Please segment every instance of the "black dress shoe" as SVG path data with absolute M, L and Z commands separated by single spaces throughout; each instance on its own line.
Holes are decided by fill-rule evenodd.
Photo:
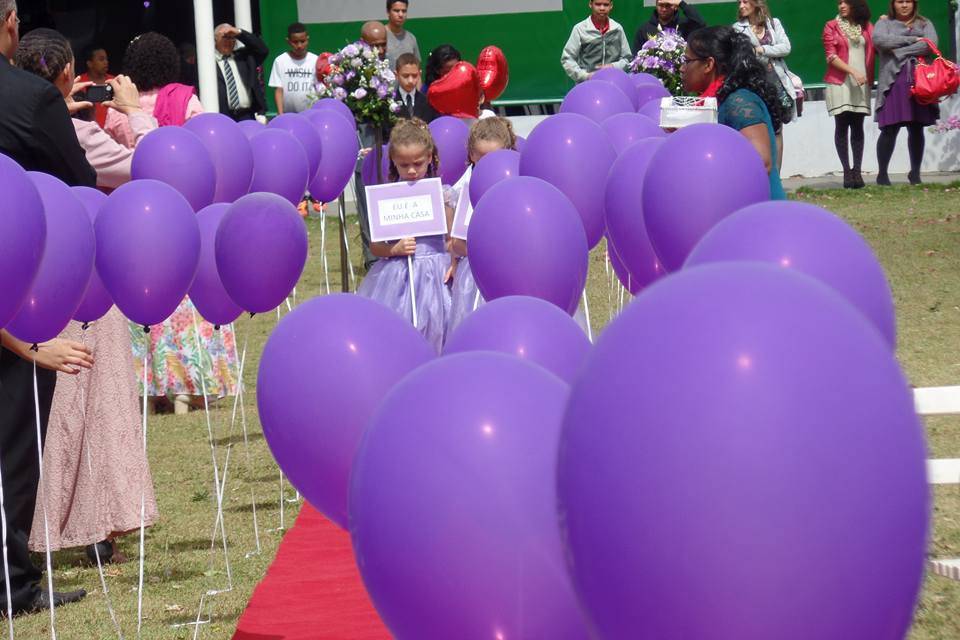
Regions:
M 86 590 L 80 589 L 80 590 L 68 592 L 53 592 L 53 605 L 57 607 L 82 600 L 87 594 Z M 24 613 L 37 613 L 49 609 L 50 605 L 49 592 L 45 589 L 41 589 L 29 607 L 25 609 Z
M 92 564 L 97 564 L 97 553 L 99 553 L 100 563 L 105 564 L 111 561 L 113 554 L 113 545 L 109 540 L 105 540 L 92 545 L 87 545 L 85 548 L 85 552 L 87 557 Z

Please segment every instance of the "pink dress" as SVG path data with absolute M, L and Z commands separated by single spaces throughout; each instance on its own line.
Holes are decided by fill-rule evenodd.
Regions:
M 73 321 L 59 337 L 83 343 L 91 349 L 95 360 L 94 368 L 74 376 L 58 373 L 43 455 L 44 473 L 43 486 L 39 491 L 28 548 L 35 551 L 45 551 L 43 509 L 45 503 L 51 550 L 86 546 L 103 540 L 112 535 L 139 529 L 141 493 L 145 491 L 145 523 L 148 527 L 157 520 L 158 513 L 148 461 L 142 449 L 142 427 L 128 323 L 115 306 L 101 319 L 84 331 L 79 323 Z

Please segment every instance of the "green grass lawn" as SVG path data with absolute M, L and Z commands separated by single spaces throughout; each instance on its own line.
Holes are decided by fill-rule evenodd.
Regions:
M 920 387 L 960 383 L 960 186 L 879 189 L 875 187 L 856 192 L 800 190 L 797 197 L 837 212 L 857 228 L 873 246 L 889 274 L 897 304 L 899 323 L 899 358 L 913 384 Z M 150 416 L 148 446 L 161 518 L 147 533 L 143 639 L 193 637 L 193 627 L 170 627 L 196 619 L 201 593 L 228 586 L 222 549 L 210 550 L 216 507 L 211 458 L 202 411 L 185 416 Z M 215 407 L 212 417 L 221 471 L 228 452 L 230 456 L 224 502 L 233 591 L 206 598 L 202 617 L 212 621 L 199 629 L 200 638 L 229 638 L 254 587 L 264 575 L 280 541 L 280 480 L 257 421 L 254 393 L 258 355 L 276 320 L 275 314 L 237 321 L 238 343 L 249 340 L 249 353 L 244 379 L 249 392 L 244 401 L 249 433 L 249 450 L 245 446 L 239 423 L 230 429 L 232 402 Z M 85 588 L 91 593 L 84 602 L 57 610 L 57 636 L 65 640 L 118 637 L 109 616 L 96 568 L 88 566 L 81 551 L 55 554 L 55 583 L 59 589 Z M 934 576 L 927 580 L 911 638 L 915 640 L 960 639 L 960 584 Z M 126 638 L 136 637 L 137 603 L 137 538 L 134 534 L 123 541 L 121 548 L 131 561 L 106 568 L 109 594 Z M 960 487 L 950 487 L 936 491 L 932 552 L 939 556 L 960 557 Z M 618 298 L 605 272 L 602 250 L 594 251 L 589 290 L 592 325 L 598 332 L 608 320 Z M 960 457 L 960 419 L 951 417 L 927 421 L 929 444 L 932 457 Z M 319 219 L 310 219 L 311 258 L 297 292 L 300 301 L 324 292 Z M 17 637 L 36 639 L 49 637 L 49 615 L 39 614 L 14 620 Z M 331 286 L 336 290 L 340 281 L 338 245 L 334 242 L 336 225 L 327 226 Z M 298 510 L 293 490 L 286 484 L 285 525 L 290 528 Z M 357 225 L 350 223 L 352 260 L 360 277 Z M 251 495 L 256 498 L 262 552 L 256 553 Z M 877 559 L 865 558 L 862 580 L 874 579 L 868 563 Z

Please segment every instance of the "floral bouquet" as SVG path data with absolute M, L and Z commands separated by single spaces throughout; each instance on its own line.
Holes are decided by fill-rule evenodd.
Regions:
M 675 29 L 659 30 L 656 35 L 645 42 L 630 66 L 630 70 L 635 73 L 648 73 L 655 76 L 661 80 L 664 86 L 672 95 L 677 96 L 683 95 L 682 79 L 680 71 L 686 46 L 686 42 Z
M 330 55 L 318 76 L 316 99 L 331 98 L 344 102 L 352 111 L 358 122 L 367 122 L 379 127 L 393 122 L 401 107 L 400 103 L 393 99 L 396 80 L 388 62 L 380 59 L 375 49 L 363 41 L 357 41 Z
M 932 133 L 945 133 L 951 131 L 960 129 L 960 116 L 956 115 L 952 115 L 945 120 L 940 120 L 928 129 Z

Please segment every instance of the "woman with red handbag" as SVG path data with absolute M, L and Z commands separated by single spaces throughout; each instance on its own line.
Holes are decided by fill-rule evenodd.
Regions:
M 924 39 L 937 43 L 938 37 L 932 22 L 919 14 L 919 0 L 891 0 L 888 14 L 875 24 L 873 39 L 878 54 L 879 70 L 875 117 L 881 130 L 877 146 L 879 169 L 876 184 L 890 186 L 888 168 L 900 129 L 906 127 L 908 131 L 908 146 L 911 168 L 908 177 L 911 184 L 921 184 L 920 171 L 925 145 L 924 128 L 935 123 L 940 116 L 937 104 L 921 105 L 911 94 L 915 66 L 918 58 L 933 53 Z

